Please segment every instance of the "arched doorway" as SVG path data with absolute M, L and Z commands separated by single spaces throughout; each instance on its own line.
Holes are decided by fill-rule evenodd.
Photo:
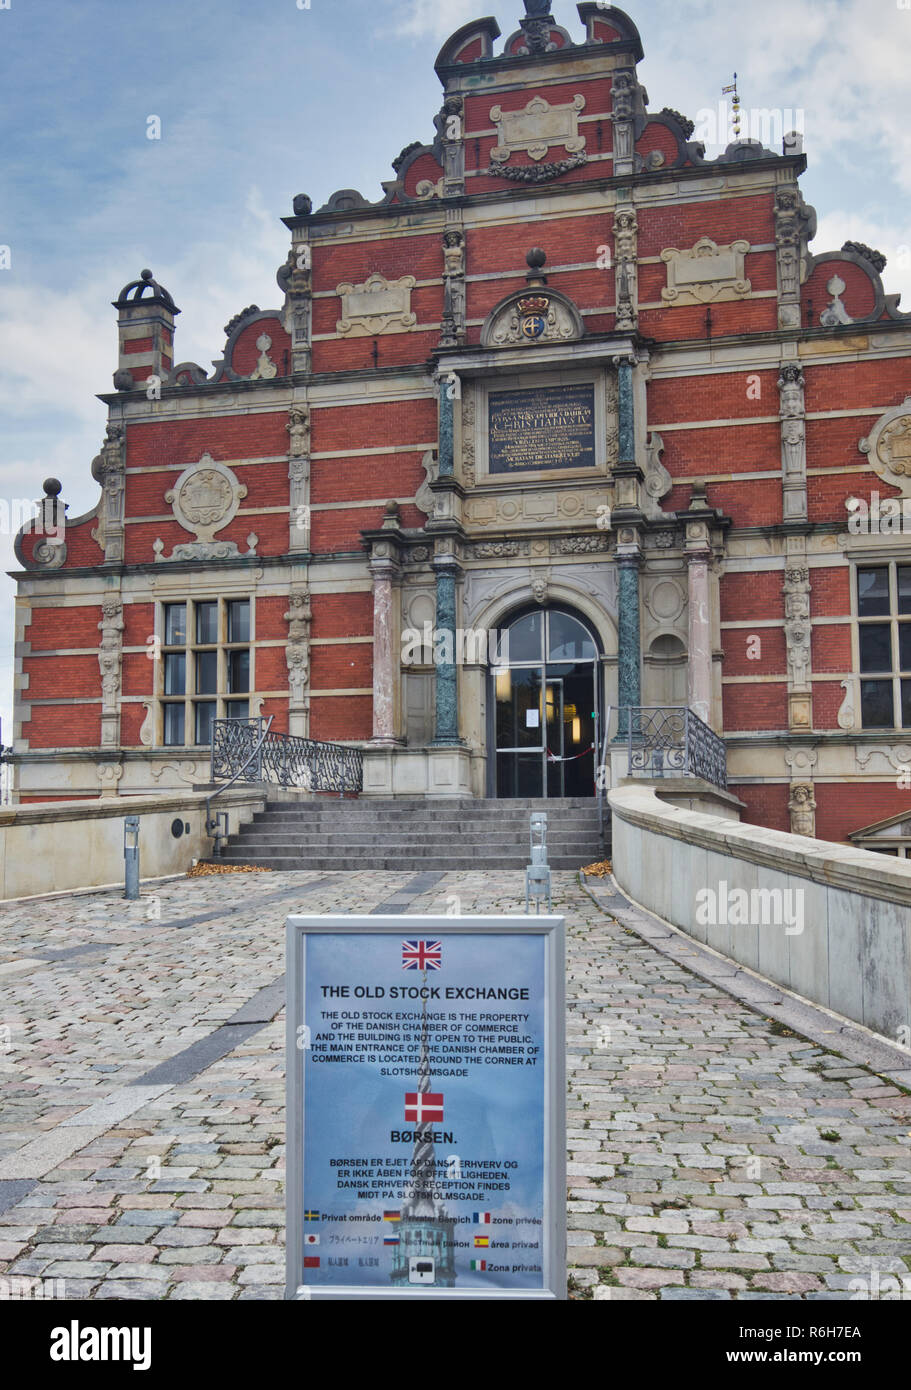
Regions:
M 596 749 L 600 724 L 600 646 L 597 636 L 584 620 L 564 607 L 536 607 L 521 611 L 499 627 L 498 665 L 489 674 L 488 794 L 499 798 L 586 797 L 595 795 Z

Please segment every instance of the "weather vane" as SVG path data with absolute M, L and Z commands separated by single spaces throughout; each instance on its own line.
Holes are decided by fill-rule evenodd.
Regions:
M 722 88 L 722 95 L 732 94 L 733 132 L 735 139 L 739 138 L 741 130 L 740 100 L 737 85 L 737 74 L 735 71 L 733 84 Z

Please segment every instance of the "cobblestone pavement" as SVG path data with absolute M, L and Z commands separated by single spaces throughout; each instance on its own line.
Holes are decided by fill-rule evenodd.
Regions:
M 523 875 L 515 872 L 411 876 L 403 873 L 219 875 L 146 887 L 135 905 L 108 893 L 0 909 L 0 1296 L 21 1296 L 25 1280 L 58 1280 L 71 1298 L 276 1299 L 283 1286 L 283 922 L 288 911 L 369 911 L 384 903 L 413 911 L 521 911 Z M 575 1297 L 601 1299 L 850 1298 L 853 1279 L 911 1292 L 911 1094 L 780 1028 L 674 962 L 604 913 L 568 873 L 555 874 L 554 908 L 568 916 L 568 1198 L 571 1286 Z

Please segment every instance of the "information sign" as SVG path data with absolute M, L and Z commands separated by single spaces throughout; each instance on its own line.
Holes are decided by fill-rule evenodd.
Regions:
M 287 1296 L 291 1298 L 565 1298 L 564 918 L 555 916 L 407 916 L 303 915 L 288 917 L 287 1099 Z

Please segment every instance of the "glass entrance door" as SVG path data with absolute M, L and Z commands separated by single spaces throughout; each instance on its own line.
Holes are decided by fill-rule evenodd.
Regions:
M 515 620 L 500 648 L 501 665 L 491 673 L 495 740 L 495 795 L 506 798 L 594 796 L 596 711 L 599 707 L 597 643 L 589 630 L 579 620 L 560 610 L 536 610 Z

